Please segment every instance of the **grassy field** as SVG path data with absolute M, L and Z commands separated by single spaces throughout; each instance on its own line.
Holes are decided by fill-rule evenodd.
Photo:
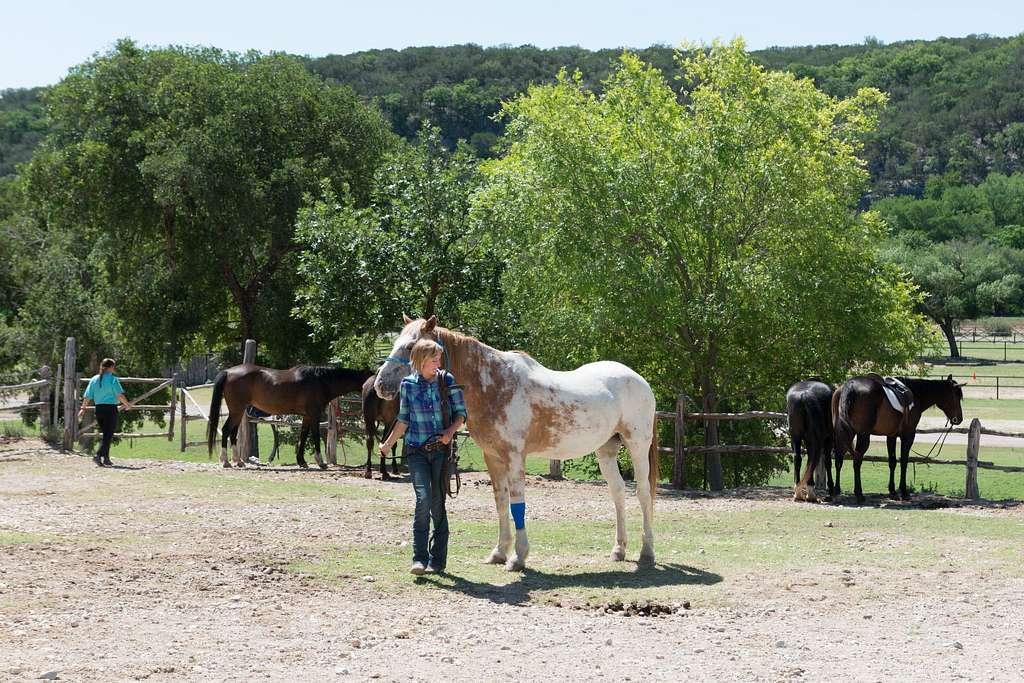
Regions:
M 812 558 L 829 573 L 851 566 L 869 566 L 882 573 L 943 566 L 953 570 L 979 560 L 1021 574 L 1024 568 L 1016 559 L 1019 552 L 1020 523 L 1010 519 L 983 519 L 922 511 L 901 511 L 798 505 L 782 509 L 660 511 L 656 518 L 657 569 L 637 572 L 623 571 L 623 565 L 607 560 L 614 526 L 612 520 L 577 518 L 570 525 L 561 520 L 532 519 L 529 524 L 531 552 L 528 572 L 519 576 L 480 562 L 495 544 L 495 522 L 459 513 L 452 527 L 449 566 L 458 567 L 458 575 L 430 577 L 411 584 L 421 589 L 448 589 L 480 596 L 500 596 L 503 603 L 524 604 L 529 602 L 605 604 L 656 599 L 660 604 L 690 599 L 704 607 L 733 605 L 737 585 L 773 590 L 807 568 L 807 558 Z M 372 574 L 375 588 L 390 594 L 403 594 L 411 589 L 406 570 L 407 547 L 356 544 L 332 547 L 318 557 L 293 562 L 289 568 L 329 580 L 339 581 Z M 630 514 L 628 532 L 633 540 L 630 559 L 637 553 L 638 523 Z M 877 589 L 881 594 L 892 588 L 881 584 Z M 975 547 L 981 555 L 963 551 Z

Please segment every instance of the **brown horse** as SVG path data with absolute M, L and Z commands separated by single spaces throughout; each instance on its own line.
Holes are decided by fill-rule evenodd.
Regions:
M 209 415 L 208 446 L 211 456 L 214 443 L 222 398 L 227 404 L 229 413 L 222 427 L 221 461 L 224 467 L 230 467 L 227 457 L 227 443 L 230 436 L 236 466 L 244 467 L 243 459 L 237 448 L 237 431 L 246 407 L 251 405 L 268 414 L 302 414 L 303 418 L 296 458 L 298 466 L 307 468 L 303 454 L 307 436 L 312 434 L 315 441 L 315 459 L 321 469 L 327 468 L 321 458 L 319 425 L 325 406 L 337 396 L 360 390 L 364 382 L 374 374 L 370 371 L 328 367 L 298 366 L 282 371 L 244 363 L 222 371 L 215 380 Z
M 793 500 L 815 502 L 813 475 L 820 461 L 824 456 L 829 496 L 833 493 L 834 486 L 831 473 L 831 455 L 833 447 L 832 402 L 833 388 L 816 377 L 791 385 L 786 394 L 788 423 L 794 457 L 794 480 L 796 484 Z M 802 479 L 800 475 L 801 459 L 801 444 L 807 447 L 808 459 L 807 468 Z
M 399 398 L 384 400 L 378 396 L 374 388 L 376 377 L 376 371 L 362 386 L 362 408 L 366 435 L 367 457 L 365 478 L 370 479 L 372 475 L 373 448 L 377 432 L 378 422 L 383 425 L 383 432 L 382 441 L 387 439 L 395 425 L 400 406 Z M 400 474 L 396 456 L 397 444 L 392 447 L 392 470 L 395 475 Z M 390 479 L 386 466 L 386 458 L 382 455 L 380 459 L 380 471 L 383 479 Z
M 900 497 L 905 500 L 909 498 L 906 486 L 906 473 L 910 451 L 922 413 L 933 405 L 939 407 L 954 426 L 962 422 L 962 386 L 954 381 L 951 375 L 942 381 L 902 377 L 896 378 L 909 388 L 913 396 L 913 405 L 901 413 L 892 407 L 885 395 L 882 378 L 876 373 L 849 379 L 833 394 L 832 405 L 835 433 L 836 470 L 835 477 L 835 496 L 840 493 L 840 473 L 844 454 L 851 453 L 854 459 L 855 494 L 858 503 L 863 503 L 860 468 L 872 434 L 886 436 L 890 470 L 889 493 L 892 498 L 896 495 L 894 481 L 896 437 L 901 440 L 900 475 Z M 854 449 L 853 442 L 855 436 L 857 441 Z

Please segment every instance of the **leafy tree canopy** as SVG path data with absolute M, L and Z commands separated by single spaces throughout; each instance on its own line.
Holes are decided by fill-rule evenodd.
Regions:
M 489 182 L 477 201 L 480 222 L 498 229 L 507 248 L 509 285 L 535 338 L 532 350 L 557 368 L 604 357 L 623 360 L 649 378 L 662 395 L 683 387 L 708 410 L 718 409 L 721 396 L 733 397 L 732 406 L 773 404 L 793 379 L 812 373 L 836 379 L 858 360 L 889 368 L 909 361 L 920 347 L 911 286 L 880 262 L 874 246 L 884 228 L 877 216 L 853 214 L 868 174 L 858 156 L 885 100 L 878 90 L 862 89 L 848 99 L 833 99 L 805 80 L 759 67 L 737 42 L 678 56 L 683 89 L 676 92 L 661 72 L 626 53 L 598 96 L 578 74 L 562 73 L 554 85 L 535 86 L 505 107 L 510 145 L 507 156 L 488 165 Z

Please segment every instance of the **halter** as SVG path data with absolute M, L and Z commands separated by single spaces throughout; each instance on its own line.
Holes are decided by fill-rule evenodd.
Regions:
M 382 363 L 393 362 L 403 365 L 410 366 L 411 364 L 411 359 L 407 358 L 403 358 L 396 356 L 388 355 Z M 444 344 L 439 340 L 434 340 L 443 351 L 445 363 L 443 369 L 447 370 L 449 365 L 448 358 L 448 353 Z

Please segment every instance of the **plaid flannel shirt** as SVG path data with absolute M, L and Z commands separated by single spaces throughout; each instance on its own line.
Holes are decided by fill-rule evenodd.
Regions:
M 441 400 L 437 382 L 441 380 L 441 376 L 433 382 L 428 381 L 415 371 L 403 379 L 400 386 L 400 408 L 397 420 L 408 425 L 404 438 L 407 445 L 412 448 L 419 447 L 426 443 L 431 436 L 441 434 L 444 430 L 441 409 Z M 449 404 L 452 421 L 458 414 L 468 419 L 462 389 L 455 385 L 455 378 L 449 373 L 439 370 L 449 389 Z

